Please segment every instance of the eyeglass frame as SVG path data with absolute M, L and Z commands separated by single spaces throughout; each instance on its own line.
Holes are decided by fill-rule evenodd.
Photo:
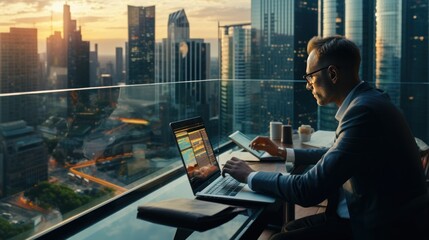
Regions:
M 314 84 L 308 79 L 308 77 L 312 77 L 312 75 L 316 73 L 325 69 L 328 69 L 331 65 L 324 67 L 314 71 L 310 73 L 306 74 L 302 76 L 304 80 L 305 79 L 309 85 L 310 85 Z

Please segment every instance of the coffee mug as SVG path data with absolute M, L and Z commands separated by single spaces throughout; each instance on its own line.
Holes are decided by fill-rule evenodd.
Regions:
M 298 132 L 299 136 L 301 142 L 307 142 L 311 140 L 311 135 L 314 131 L 314 129 L 309 125 L 302 125 L 298 128 Z
M 282 122 L 276 122 L 272 121 L 271 123 L 270 121 L 270 139 L 275 140 L 280 140 L 282 135 Z
M 283 125 L 282 128 L 282 137 L 281 142 L 285 144 L 293 144 L 292 137 L 292 126 L 290 125 Z

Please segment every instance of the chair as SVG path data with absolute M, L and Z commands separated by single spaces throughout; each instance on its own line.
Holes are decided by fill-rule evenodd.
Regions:
M 418 145 L 420 152 L 420 156 L 425 177 L 428 188 L 429 188 L 429 145 L 425 143 L 425 142 L 418 138 L 415 138 L 416 144 Z
M 427 149 L 423 151 L 421 149 L 420 154 L 420 155 L 424 172 L 426 183 L 429 189 L 429 149 Z

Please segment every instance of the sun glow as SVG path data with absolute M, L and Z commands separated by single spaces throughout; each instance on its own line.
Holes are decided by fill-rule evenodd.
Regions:
M 50 10 L 55 13 L 61 13 L 63 12 L 63 8 L 64 2 L 58 1 L 56 1 L 52 3 L 51 8 Z

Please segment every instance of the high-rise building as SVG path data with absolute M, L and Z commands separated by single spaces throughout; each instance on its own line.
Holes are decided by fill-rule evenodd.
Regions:
M 401 68 L 402 48 L 403 38 L 402 27 L 401 29 L 403 19 L 402 15 L 403 13 L 402 9 L 403 5 L 402 0 L 398 1 L 376 1 L 376 40 L 375 44 L 376 50 L 375 76 L 376 86 L 381 89 L 387 92 L 395 105 L 400 106 L 400 96 Z
M 83 41 L 82 39 L 81 28 L 78 29 L 76 20 L 71 20 L 70 6 L 66 4 L 64 5 L 63 20 L 63 26 L 65 45 L 65 49 L 67 57 L 67 77 L 68 81 L 67 88 L 75 88 L 90 87 L 90 47 L 88 41 Z
M 301 124 L 316 124 L 316 105 L 312 99 L 310 92 L 305 89 L 305 85 L 301 82 L 282 82 L 282 80 L 298 80 L 305 74 L 306 64 L 306 46 L 310 38 L 317 35 L 317 0 L 252 0 L 251 5 L 252 37 L 251 55 L 252 59 L 252 79 L 261 79 L 261 86 L 263 95 L 261 95 L 262 107 L 253 114 L 260 117 L 257 125 L 262 126 L 267 130 L 269 121 L 275 120 L 285 122 L 290 119 L 295 127 Z M 264 81 L 268 79 L 280 81 Z
M 0 196 L 4 197 L 27 189 L 42 181 L 46 181 L 48 178 L 48 154 L 47 149 L 41 136 L 35 132 L 33 127 L 27 125 L 25 121 L 21 120 L 19 121 L 9 122 L 0 124 L 0 150 L 1 154 L 0 169 Z
M 375 1 L 369 0 L 345 0 L 345 36 L 356 44 L 360 50 L 361 56 L 361 64 L 359 73 L 361 81 L 374 82 L 375 47 Z
M 64 39 L 61 36 L 61 32 L 55 31 L 53 35 L 49 36 L 47 39 L 47 68 L 48 86 L 53 89 L 62 89 L 67 88 L 67 59 L 65 43 Z
M 234 130 L 239 130 L 245 133 L 251 133 L 252 125 L 251 103 L 248 99 L 258 91 L 252 91 L 252 87 L 257 87 L 253 83 L 245 80 L 250 79 L 250 72 L 251 60 L 250 56 L 251 32 L 251 23 L 239 24 L 219 26 L 220 36 L 220 72 L 221 70 L 220 112 L 220 136 L 228 136 Z
M 319 31 L 318 35 L 322 37 L 326 37 L 336 35 L 344 35 L 345 31 L 345 0 L 319 0 L 319 15 L 320 13 L 319 20 L 320 20 L 319 27 Z M 335 130 L 338 125 L 338 121 L 334 117 L 338 109 L 338 108 L 333 102 L 324 106 L 318 106 L 318 121 L 317 128 L 323 130 Z
M 131 84 L 154 83 L 155 49 L 155 6 L 144 7 L 132 6 L 128 6 L 128 60 L 127 77 L 126 84 Z
M 67 62 L 68 88 L 75 88 L 90 87 L 90 46 L 88 41 L 82 41 L 81 29 L 70 34 L 68 48 L 68 60 Z
M 31 28 L 10 28 L 10 33 L 0 33 L 0 47 L 1 45 L 0 54 L 0 93 L 7 93 L 31 91 L 39 90 L 38 67 L 37 38 L 37 29 Z
M 345 35 L 345 0 L 319 0 L 320 18 L 320 23 L 319 35 L 323 36 L 323 37 L 335 35 Z
M 29 28 L 10 28 L 10 32 L 6 33 L 0 33 L 0 93 L 5 93 L 22 92 L 39 90 L 40 85 L 38 75 L 39 63 L 37 49 L 37 29 Z M 37 120 L 38 113 L 35 104 L 34 96 L 28 95 L 23 96 L 2 97 L 0 100 L 0 122 L 6 122 L 18 120 L 25 120 L 32 124 Z
M 125 42 L 125 69 L 124 69 L 125 71 L 124 82 L 128 81 L 127 78 L 128 80 L 128 75 L 129 63 L 128 65 L 129 61 L 129 51 L 128 42 Z
M 429 118 L 429 110 L 428 106 L 429 98 L 429 85 L 424 87 L 429 80 L 428 63 L 429 65 L 429 42 L 428 27 L 429 23 L 428 12 L 428 0 L 409 0 L 403 2 L 403 20 L 402 31 L 404 42 L 402 45 L 401 72 L 401 79 L 402 83 L 400 86 L 400 105 L 415 136 L 422 139 L 427 142 L 429 141 L 429 130 L 428 126 Z
M 158 98 L 171 99 L 171 103 L 178 109 L 179 118 L 183 118 L 194 113 L 189 112 L 189 109 L 195 109 L 200 108 L 207 116 L 202 116 L 208 119 L 208 109 L 206 106 L 208 97 L 206 83 L 194 82 L 191 80 L 201 80 L 208 79 L 210 72 L 210 43 L 205 43 L 203 39 L 191 39 L 189 35 L 189 23 L 184 9 L 169 14 L 168 27 L 168 38 L 156 45 L 156 51 L 157 57 L 155 79 L 155 83 L 171 83 L 175 82 L 177 84 L 171 84 L 161 85 L 157 92 Z M 164 96 L 167 92 L 171 96 Z M 190 108 L 189 105 L 198 106 Z
M 165 82 L 174 82 L 181 81 L 178 79 L 178 75 L 175 70 L 177 68 L 178 60 L 183 57 L 189 52 L 189 48 L 187 48 L 188 44 L 182 44 L 182 47 L 180 49 L 180 44 L 186 42 L 190 40 L 190 34 L 189 23 L 185 12 L 182 8 L 181 10 L 174 12 L 169 15 L 168 21 L 167 38 L 162 40 L 162 43 L 158 44 L 156 51 L 158 56 L 156 66 L 156 82 L 160 83 Z M 180 52 L 176 52 L 176 45 L 178 45 Z
M 99 85 L 103 86 L 104 85 L 100 84 L 100 66 L 98 58 L 98 44 L 94 44 L 94 51 L 90 51 L 90 63 L 89 61 L 90 67 L 90 86 L 92 87 L 101 86 Z
M 71 28 L 75 29 L 76 28 L 76 24 L 73 25 L 75 26 L 71 26 L 72 21 L 71 16 L 70 6 L 66 4 L 64 4 L 63 7 L 63 28 L 64 40 L 66 55 L 67 55 L 68 44 L 69 40 L 69 35 L 72 30 L 71 29 Z M 75 21 L 74 22 L 75 24 Z
M 121 47 L 117 47 L 115 50 L 115 55 L 116 63 L 115 65 L 116 67 L 114 81 L 113 81 L 116 86 L 119 82 L 123 82 L 123 66 L 123 48 Z

